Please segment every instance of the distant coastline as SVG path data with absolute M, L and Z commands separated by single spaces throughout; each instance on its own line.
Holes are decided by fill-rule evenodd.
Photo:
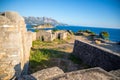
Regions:
M 96 27 L 98 28 L 94 27 L 80 26 L 57 26 L 53 28 L 45 28 L 45 30 L 54 29 L 55 28 L 61 30 L 70 30 L 74 32 L 77 32 L 79 30 L 90 30 L 96 33 L 97 34 L 101 32 L 102 31 L 107 31 L 110 35 L 110 40 L 115 42 L 119 42 L 120 40 L 120 35 L 119 37 L 120 33 L 119 34 L 120 30 L 120 29 L 112 28 L 103 28 L 99 27 L 101 28 Z M 34 28 L 33 29 L 31 25 L 27 25 L 27 29 L 31 31 L 32 31 L 36 30 Z

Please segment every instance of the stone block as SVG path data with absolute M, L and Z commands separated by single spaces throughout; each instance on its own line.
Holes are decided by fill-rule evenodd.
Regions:
M 69 72 L 61 75 L 59 75 L 50 79 L 47 80 L 119 80 L 119 78 L 111 74 L 100 68 L 90 68 L 92 69 L 87 69 L 76 71 Z
M 30 75 L 33 76 L 35 79 L 40 80 L 45 80 L 56 76 L 64 73 L 60 68 L 56 67 L 52 67 L 52 68 L 43 69 L 43 70 L 36 72 Z

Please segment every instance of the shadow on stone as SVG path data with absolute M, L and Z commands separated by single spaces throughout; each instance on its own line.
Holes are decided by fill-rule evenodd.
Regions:
M 29 75 L 28 74 L 28 70 L 29 62 L 27 62 L 24 66 L 22 71 L 21 67 L 21 63 L 20 63 L 16 65 L 15 64 L 14 71 L 15 69 L 15 74 L 13 76 L 10 80 L 27 80 L 25 79 L 32 80 L 36 80 L 33 76 Z

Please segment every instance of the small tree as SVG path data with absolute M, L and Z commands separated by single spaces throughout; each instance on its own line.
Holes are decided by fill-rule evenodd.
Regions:
M 100 32 L 99 36 L 103 39 L 108 40 L 109 40 L 109 36 L 110 36 L 108 32 L 102 31 L 104 32 Z
M 58 31 L 60 30 L 55 28 L 51 30 L 54 32 Z
M 83 32 L 83 30 L 79 30 L 78 32 Z

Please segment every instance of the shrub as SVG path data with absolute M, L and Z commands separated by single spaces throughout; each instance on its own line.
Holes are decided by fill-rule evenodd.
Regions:
M 89 30 L 85 30 L 85 32 L 90 34 L 92 35 L 96 34 L 95 33 Z
M 89 33 L 87 34 L 95 35 L 95 33 L 89 30 L 80 30 L 77 32 Z
M 110 36 L 108 32 L 102 31 L 104 32 L 100 32 L 99 37 L 100 35 L 100 38 L 107 40 L 109 40 L 109 36 Z
M 60 29 L 58 29 L 55 28 L 51 30 L 54 32 L 55 32 L 59 30 Z
M 79 30 L 78 32 L 83 32 L 83 30 Z
M 36 29 L 35 28 L 35 32 L 38 32 L 40 30 Z

